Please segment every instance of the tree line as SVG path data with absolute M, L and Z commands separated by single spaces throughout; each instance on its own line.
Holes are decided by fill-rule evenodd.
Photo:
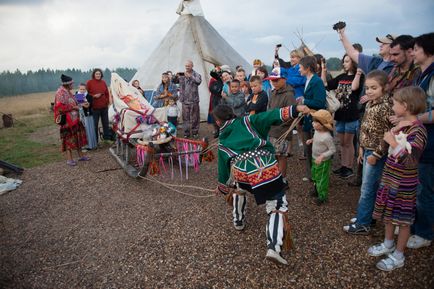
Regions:
M 80 83 L 84 83 L 91 78 L 92 70 L 83 71 L 79 69 L 53 70 L 51 69 L 40 69 L 36 71 L 28 71 L 24 73 L 17 69 L 15 72 L 6 71 L 0 72 L 0 97 L 17 95 L 40 92 L 54 91 L 60 86 L 61 82 L 60 78 L 61 74 L 64 74 L 72 77 L 76 85 Z M 138 70 L 133 68 L 118 68 L 112 71 L 117 73 L 125 79 L 130 80 Z M 104 78 L 108 85 L 110 84 L 111 75 L 111 71 L 107 68 L 103 70 Z
M 79 69 L 53 70 L 51 69 L 40 69 L 36 71 L 28 71 L 24 73 L 17 69 L 15 72 L 5 71 L 0 73 L 0 97 L 17 95 L 40 92 L 54 91 L 59 87 L 61 74 L 71 76 L 76 84 L 84 83 L 91 78 L 92 70 L 83 71 Z M 138 70 L 133 68 L 118 68 L 113 70 L 126 80 L 130 80 Z M 328 59 L 327 60 L 327 68 L 330 70 L 339 70 L 342 68 L 340 59 L 333 57 Z M 107 67 L 103 72 L 105 81 L 110 86 L 111 72 Z M 272 68 L 267 66 L 270 70 Z

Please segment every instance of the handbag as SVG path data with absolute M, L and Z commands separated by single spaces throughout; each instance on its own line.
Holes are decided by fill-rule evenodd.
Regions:
M 55 123 L 61 126 L 65 125 L 66 123 L 66 114 L 58 114 L 55 119 Z
M 336 92 L 333 90 L 326 92 L 326 100 L 327 110 L 331 113 L 335 113 L 341 106 L 341 104 L 339 100 L 338 100 L 336 96 Z

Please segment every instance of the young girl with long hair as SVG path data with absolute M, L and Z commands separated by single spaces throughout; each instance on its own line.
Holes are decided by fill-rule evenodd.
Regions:
M 365 83 L 366 93 L 369 99 L 364 116 L 361 123 L 360 130 L 360 144 L 358 161 L 363 163 L 363 173 L 360 198 L 358 204 L 356 218 L 352 219 L 350 224 L 344 226 L 343 229 L 350 234 L 363 235 L 369 234 L 372 220 L 372 213 L 374 209 L 376 193 L 377 192 L 387 154 L 387 147 L 383 141 L 384 133 L 392 128 L 389 118 L 392 114 L 387 87 L 388 81 L 387 75 L 384 71 L 374 70 L 367 75 Z
M 340 101 L 341 107 L 335 112 L 334 117 L 336 121 L 336 129 L 341 149 L 341 166 L 337 169 L 332 171 L 333 173 L 343 178 L 347 178 L 353 175 L 354 148 L 353 141 L 354 137 L 357 132 L 359 123 L 358 102 L 359 96 L 362 88 L 361 83 L 361 71 L 357 72 L 357 64 L 351 60 L 351 59 L 346 53 L 342 59 L 342 65 L 345 72 L 332 79 L 327 81 L 326 76 L 327 70 L 324 64 L 322 70 L 321 77 L 327 89 L 336 91 L 336 98 Z
M 388 258 L 383 259 L 377 263 L 377 268 L 384 271 L 389 271 L 403 266 L 405 258 L 403 253 L 410 235 L 410 225 L 415 221 L 416 203 L 416 194 L 418 183 L 418 164 L 427 142 L 427 132 L 424 126 L 417 118 L 418 114 L 425 112 L 426 106 L 426 97 L 424 91 L 418 87 L 410 86 L 396 91 L 393 97 L 393 111 L 401 120 L 396 127 L 384 134 L 384 141 L 388 143 L 390 147 L 379 189 L 377 193 L 373 217 L 385 222 L 385 241 L 369 248 L 368 253 L 372 256 L 380 256 L 388 253 Z M 394 243 L 394 226 L 400 227 L 396 247 Z

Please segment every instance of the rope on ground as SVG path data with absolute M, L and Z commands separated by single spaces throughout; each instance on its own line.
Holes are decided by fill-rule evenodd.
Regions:
M 202 155 L 212 150 L 218 146 L 218 139 L 215 139 L 209 143 L 207 147 L 203 150 L 202 151 L 200 154 Z
M 292 133 L 293 130 L 301 120 L 304 116 L 304 115 L 300 113 L 293 121 L 291 125 L 286 132 L 285 132 L 277 139 L 276 143 L 279 144 L 284 140 L 285 140 L 287 136 L 291 133 Z
M 116 167 L 118 168 L 111 168 L 99 170 L 92 172 L 94 173 L 98 173 L 110 171 L 121 170 L 122 168 L 120 167 Z
M 57 265 L 46 267 L 42 268 L 42 270 L 48 270 L 55 269 L 61 267 L 67 266 L 72 264 L 79 263 L 83 262 L 84 260 L 88 255 L 89 254 L 85 254 L 82 258 L 78 260 L 65 263 Z
M 144 176 L 146 177 L 140 176 L 139 177 L 141 178 L 158 184 L 164 187 L 180 194 L 196 198 L 204 198 L 213 197 L 216 195 L 213 193 L 214 194 L 204 195 L 195 195 L 187 193 L 184 192 L 175 188 L 176 187 L 185 188 L 189 188 L 213 192 L 215 191 L 214 190 L 200 187 L 196 186 L 181 185 L 167 184 L 160 181 L 152 177 Z

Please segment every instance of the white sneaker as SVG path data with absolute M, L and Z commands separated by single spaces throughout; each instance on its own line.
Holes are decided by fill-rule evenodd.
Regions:
M 412 249 L 416 249 L 424 247 L 430 246 L 432 241 L 430 240 L 425 239 L 417 235 L 412 235 L 409 239 L 407 243 L 407 247 Z
M 236 230 L 241 231 L 245 228 L 245 224 L 244 221 L 238 221 L 234 222 L 234 227 Z
M 356 223 L 357 219 L 358 218 L 354 217 L 350 219 L 350 223 Z
M 389 254 L 387 258 L 380 260 L 376 265 L 377 268 L 383 271 L 391 271 L 397 268 L 400 268 L 404 266 L 405 257 L 404 257 L 401 259 L 397 259 L 393 254 Z
M 277 264 L 284 265 L 288 265 L 288 263 L 280 254 L 275 251 L 271 249 L 268 249 L 266 255 L 266 259 L 271 261 Z
M 394 244 L 391 248 L 387 248 L 384 243 L 383 241 L 381 244 L 379 244 L 372 246 L 368 249 L 368 254 L 371 256 L 375 257 L 391 253 L 395 250 L 395 246 Z

